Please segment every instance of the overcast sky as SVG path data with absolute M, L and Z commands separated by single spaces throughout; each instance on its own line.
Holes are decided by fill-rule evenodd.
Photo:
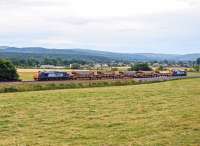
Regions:
M 38 46 L 52 48 L 80 48 L 119 52 L 134 52 L 171 53 L 200 53 L 200 0 L 0 0 L 0 45 L 4 45 L 21 47 L 30 46 Z

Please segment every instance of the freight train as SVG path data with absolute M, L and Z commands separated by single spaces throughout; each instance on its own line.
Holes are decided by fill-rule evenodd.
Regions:
M 34 80 L 37 81 L 59 80 L 92 80 L 111 79 L 118 79 L 137 78 L 150 78 L 164 76 L 187 76 L 187 72 L 185 71 L 177 70 L 173 70 L 171 71 L 162 71 L 158 72 L 150 71 L 122 71 L 124 72 L 116 71 L 112 71 L 108 72 L 102 71 L 77 71 L 67 72 L 49 71 L 41 71 L 37 72 L 34 76 Z

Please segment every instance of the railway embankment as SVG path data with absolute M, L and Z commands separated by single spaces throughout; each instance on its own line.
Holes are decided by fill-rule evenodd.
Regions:
M 86 88 L 95 87 L 102 87 L 117 86 L 132 85 L 145 84 L 161 82 L 175 80 L 185 79 L 200 78 L 200 76 L 195 76 L 191 77 L 163 77 L 145 78 L 141 78 L 123 79 L 119 79 L 111 80 L 113 79 L 101 80 L 77 80 L 57 81 L 31 81 L 11 82 L 0 82 L 0 93 L 20 92 L 31 91 L 49 90 L 64 89 Z

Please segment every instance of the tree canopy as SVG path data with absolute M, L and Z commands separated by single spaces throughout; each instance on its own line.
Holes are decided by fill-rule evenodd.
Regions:
M 200 58 L 197 58 L 196 62 L 198 63 L 196 64 L 200 66 Z
M 0 59 L 0 81 L 15 81 L 19 80 L 19 77 L 16 70 L 15 66 L 10 62 L 9 61 Z
M 76 63 L 72 63 L 74 64 L 71 64 L 70 68 L 73 69 L 80 69 L 80 64 Z
M 152 70 L 147 63 L 138 63 L 134 64 L 131 68 L 131 70 L 136 71 L 151 71 Z
M 197 71 L 200 71 L 200 58 L 197 58 L 196 62 L 197 66 L 196 69 L 197 67 Z

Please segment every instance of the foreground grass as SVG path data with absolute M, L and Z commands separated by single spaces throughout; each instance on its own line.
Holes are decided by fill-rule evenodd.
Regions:
M 200 145 L 200 79 L 187 79 L 160 83 L 128 86 L 76 89 L 30 92 L 14 93 L 0 94 L 0 145 L 4 146 L 11 145 L 57 145 L 59 146 L 66 145 L 83 146 L 81 145 L 97 146 L 102 145 L 107 146 L 128 145 L 195 145 Z

